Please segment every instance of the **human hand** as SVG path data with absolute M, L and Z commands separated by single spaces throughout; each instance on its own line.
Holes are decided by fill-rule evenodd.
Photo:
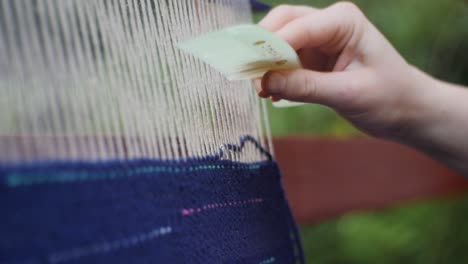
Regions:
M 333 108 L 359 128 L 375 136 L 394 137 L 405 132 L 409 118 L 416 104 L 415 100 L 418 96 L 420 83 L 426 76 L 406 62 L 378 30 L 373 26 L 359 9 L 353 3 L 341 2 L 324 9 L 301 6 L 280 6 L 271 11 L 258 25 L 276 33 L 290 44 L 298 53 L 305 69 L 267 72 L 259 85 L 257 81 L 257 88 L 261 97 L 323 104 Z

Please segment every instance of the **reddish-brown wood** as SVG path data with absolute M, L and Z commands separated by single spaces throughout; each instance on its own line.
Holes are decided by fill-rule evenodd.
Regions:
M 414 150 L 398 144 L 366 138 L 338 139 L 296 138 L 288 137 L 274 139 L 276 157 L 284 175 L 284 185 L 294 213 L 300 224 L 307 224 L 314 223 L 352 211 L 384 208 L 406 201 L 433 198 L 462 193 L 468 191 L 468 180 L 422 154 Z

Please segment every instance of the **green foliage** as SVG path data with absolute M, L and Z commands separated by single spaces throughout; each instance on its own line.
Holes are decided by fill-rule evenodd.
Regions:
M 365 212 L 351 214 L 317 226 L 303 227 L 302 232 L 306 254 L 310 263 L 418 263 L 425 264 L 448 263 L 468 263 L 468 257 L 466 253 L 466 246 L 468 246 L 468 227 L 465 223 L 468 207 L 468 198 L 454 200 L 429 202 L 408 205 L 380 212 Z
M 356 134 L 360 133 L 347 122 L 346 122 L 331 109 L 323 106 L 311 104 L 304 106 L 285 109 L 283 108 L 274 108 L 270 103 L 269 108 L 269 112 L 272 131 L 277 135 L 300 134 L 310 134 L 332 136 L 342 137 Z
M 314 226 L 302 227 L 302 235 L 307 257 L 310 263 L 419 263 L 423 264 L 448 263 L 468 263 L 468 226 L 465 222 L 468 217 L 468 197 L 443 201 L 435 201 L 406 205 L 385 211 L 356 213 Z M 461 0 L 409 0 L 358 0 L 354 1 L 393 44 L 400 53 L 411 63 L 437 77 L 449 81 L 468 85 L 468 2 Z M 346 136 L 360 134 L 356 130 L 332 110 L 322 106 L 311 105 L 302 107 L 287 109 L 276 109 L 269 107 L 272 130 L 275 135 L 298 134 L 309 134 L 333 136 Z M 264 0 L 273 5 L 282 4 L 298 4 L 324 7 L 335 2 L 328 0 Z M 264 14 L 260 14 L 255 18 L 259 20 Z

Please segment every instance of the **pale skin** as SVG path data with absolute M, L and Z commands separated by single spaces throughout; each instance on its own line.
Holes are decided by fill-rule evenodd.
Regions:
M 341 2 L 324 9 L 302 6 L 280 6 L 271 11 L 258 25 L 276 33 L 290 44 L 298 53 L 305 69 L 268 72 L 257 84 L 259 95 L 264 98 L 283 99 L 326 105 L 332 108 L 360 129 L 375 137 L 393 140 L 416 148 L 468 176 L 468 88 L 462 87 L 437 80 L 407 63 L 388 41 L 353 3 Z

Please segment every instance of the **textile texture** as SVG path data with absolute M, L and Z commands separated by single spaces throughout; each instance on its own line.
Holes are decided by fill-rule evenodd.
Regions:
M 242 163 L 214 158 L 207 158 L 184 161 L 164 161 L 146 160 L 98 163 L 84 162 L 68 162 L 7 166 L 0 167 L 0 210 L 1 214 L 0 237 L 0 263 L 215 263 L 303 263 L 298 236 L 282 189 L 278 167 L 274 160 L 254 163 Z

